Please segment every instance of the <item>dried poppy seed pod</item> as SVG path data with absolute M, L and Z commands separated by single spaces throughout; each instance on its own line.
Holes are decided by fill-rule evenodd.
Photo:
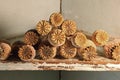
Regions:
M 53 26 L 57 28 L 57 27 L 61 25 L 64 20 L 63 16 L 61 15 L 63 14 L 57 13 L 53 13 L 50 17 L 50 21 Z
M 63 31 L 59 29 L 53 29 L 48 36 L 48 41 L 49 41 L 51 45 L 56 46 L 60 46 L 64 44 L 66 39 L 66 37 Z
M 11 52 L 11 46 L 9 44 L 2 42 L 0 42 L 0 60 L 6 60 L 9 56 Z
M 68 36 L 73 35 L 76 31 L 77 28 L 76 25 L 75 21 L 69 20 L 65 20 L 62 25 L 61 28 L 65 33 L 67 37 Z
M 96 49 L 94 47 L 90 46 L 89 46 L 85 48 L 80 48 L 78 49 L 78 53 L 79 57 L 83 59 L 84 60 L 89 61 L 95 58 L 97 54 L 96 51 Z
M 115 58 L 115 56 L 119 54 L 118 50 L 119 52 L 120 40 L 120 39 L 115 39 L 115 40 L 107 42 L 104 47 L 105 56 L 108 58 L 113 59 L 111 58 L 115 59 L 116 57 L 116 60 L 118 60 L 116 56 Z
M 20 48 L 19 49 L 18 54 L 19 58 L 23 61 L 29 61 L 34 59 L 36 55 L 36 51 L 35 51 L 34 47 L 33 47 L 30 45 L 24 45 Z
M 108 33 L 103 30 L 96 30 L 92 35 L 92 39 L 94 43 L 98 46 L 102 46 L 106 44 L 106 43 L 109 39 L 109 37 Z
M 39 36 L 36 30 L 34 29 L 30 30 L 29 30 L 25 33 L 24 38 L 24 42 L 29 45 L 35 46 L 39 41 Z
M 20 41 L 15 41 L 12 45 L 12 55 L 15 55 L 13 56 L 18 57 L 18 52 L 19 48 L 20 48 L 24 45 L 26 45 L 24 42 Z
M 105 55 L 106 57 L 112 59 L 112 53 L 114 48 L 116 47 L 115 44 L 114 45 L 112 41 L 109 42 L 104 45 L 104 49 Z
M 87 39 L 85 35 L 84 34 L 80 32 L 76 32 L 71 38 L 72 45 L 76 47 L 83 47 L 86 43 Z
M 118 61 L 120 61 L 120 46 L 117 46 L 117 48 L 116 46 L 114 50 L 113 48 L 112 57 L 112 58 Z
M 62 57 L 67 58 L 74 58 L 76 56 L 77 50 L 72 44 L 71 41 L 67 40 L 65 43 L 65 45 L 64 43 L 61 47 L 60 45 L 59 52 L 59 53 Z
M 56 47 L 55 47 L 48 45 L 41 45 L 39 48 L 38 52 L 41 58 L 45 60 L 47 59 L 51 59 L 55 57 L 56 55 Z
M 36 27 L 37 32 L 42 36 L 45 36 L 46 35 L 51 31 L 52 27 L 48 21 L 44 20 L 40 21 L 39 21 Z

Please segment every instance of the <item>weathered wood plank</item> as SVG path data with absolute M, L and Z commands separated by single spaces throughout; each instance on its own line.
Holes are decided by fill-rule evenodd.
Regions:
M 81 61 L 77 59 L 54 59 L 44 60 L 40 60 L 36 59 L 29 62 L 13 61 L 1 61 L 0 64 L 0 70 L 61 70 L 76 71 L 120 71 L 120 61 L 117 61 L 109 59 L 99 56 L 94 59 L 95 60 L 89 61 Z

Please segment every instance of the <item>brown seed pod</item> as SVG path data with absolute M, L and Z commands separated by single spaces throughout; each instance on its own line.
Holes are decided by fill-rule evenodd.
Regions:
M 12 45 L 12 53 L 11 51 L 12 55 L 15 55 L 13 56 L 18 57 L 18 53 L 19 47 L 20 49 L 23 45 L 27 45 L 23 42 L 21 41 L 15 41 Z
M 28 45 L 25 45 L 23 46 L 19 49 L 18 54 L 19 58 L 23 61 L 29 61 L 35 58 L 36 55 L 35 50 L 32 46 Z
M 61 28 L 65 33 L 67 37 L 68 36 L 73 35 L 76 31 L 77 28 L 76 25 L 75 21 L 69 20 L 65 20 L 62 25 Z
M 78 54 L 80 57 L 81 58 L 84 60 L 89 61 L 95 58 L 97 54 L 96 51 L 96 49 L 94 47 L 90 46 L 89 46 L 85 48 L 79 48 L 78 50 Z
M 106 57 L 112 59 L 113 57 L 114 52 L 116 55 L 116 51 L 115 53 L 114 50 L 117 51 L 115 49 L 120 46 L 120 39 L 115 39 L 115 40 L 107 42 L 104 46 L 104 50 L 105 54 Z
M 112 57 L 112 58 L 118 61 L 120 61 L 120 46 L 117 47 L 116 46 L 114 50 L 113 48 Z
M 5 60 L 9 57 L 11 50 L 11 46 L 8 44 L 3 42 L 3 44 L 1 41 L 0 46 L 0 60 Z
M 86 36 L 82 33 L 80 32 L 76 32 L 71 38 L 72 45 L 76 47 L 84 47 L 84 45 L 85 45 L 87 40 Z
M 57 13 L 53 13 L 50 17 L 50 21 L 53 26 L 56 27 L 60 26 L 64 20 L 63 16 L 61 15 L 63 14 Z
M 47 59 L 51 59 L 55 57 L 56 55 L 56 47 L 46 45 L 42 45 L 41 47 L 40 45 L 38 52 L 41 58 L 45 60 Z
M 98 46 L 102 46 L 106 44 L 106 43 L 109 39 L 109 37 L 108 33 L 103 30 L 97 30 L 93 33 L 92 38 L 93 42 Z
M 48 21 L 44 20 L 40 21 L 39 21 L 36 27 L 37 32 L 42 36 L 45 36 L 46 35 L 51 31 L 52 27 Z
M 53 29 L 48 36 L 48 41 L 49 41 L 51 45 L 56 46 L 60 46 L 64 44 L 66 39 L 66 37 L 63 31 L 59 29 Z
M 36 30 L 32 29 L 33 30 L 29 30 L 25 33 L 24 38 L 24 42 L 29 45 L 35 46 L 39 41 L 39 36 Z
M 67 40 L 65 43 L 65 45 L 64 43 L 61 47 L 60 45 L 59 52 L 59 53 L 62 57 L 67 58 L 72 58 L 76 56 L 77 50 L 72 44 L 71 41 Z

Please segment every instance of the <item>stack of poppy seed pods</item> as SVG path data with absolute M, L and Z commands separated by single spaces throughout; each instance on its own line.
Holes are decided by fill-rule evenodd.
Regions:
M 11 45 L 8 41 L 4 40 L 0 40 L 0 60 L 6 60 L 10 57 L 15 59 L 15 58 L 19 59 L 18 58 L 22 60 L 23 61 L 30 61 L 34 59 L 36 54 L 34 47 L 30 45 L 28 45 L 21 41 L 17 41 L 15 42 Z
M 105 31 L 102 33 L 101 30 L 94 32 L 91 38 L 91 40 L 89 39 L 87 39 L 86 35 L 79 30 L 78 29 L 75 21 L 71 20 L 64 20 L 63 16 L 59 13 L 53 13 L 52 15 L 51 13 L 49 20 L 42 20 L 37 23 L 36 27 L 37 28 L 33 30 L 29 30 L 25 33 L 24 38 L 24 42 L 29 45 L 33 46 L 36 50 L 36 51 L 40 57 L 40 59 L 45 59 L 43 60 L 55 58 L 57 56 L 68 59 L 71 58 L 78 58 L 76 57 L 77 55 L 80 59 L 87 60 L 91 60 L 95 58 L 97 54 L 96 51 L 96 45 L 103 45 L 108 41 L 108 37 L 105 32 L 105 34 L 104 33 Z M 104 37 L 102 37 L 103 34 L 106 36 Z M 107 36 L 107 39 L 106 37 Z
M 39 59 L 43 59 L 43 60 L 55 58 L 61 59 L 65 58 L 66 59 L 77 58 L 88 61 L 92 60 L 98 55 L 97 50 L 97 46 L 103 47 L 105 52 L 106 53 L 104 53 L 106 57 L 111 58 L 118 60 L 120 60 L 119 58 L 120 46 L 120 41 L 119 39 L 111 41 L 109 41 L 109 36 L 107 32 L 103 30 L 96 30 L 89 38 L 87 35 L 77 28 L 76 22 L 72 20 L 64 20 L 62 14 L 58 13 L 53 13 L 52 15 L 51 13 L 49 20 L 42 20 L 38 22 L 35 29 L 31 29 L 27 31 L 24 35 L 23 41 L 18 41 L 14 42 L 11 46 L 10 44 L 5 42 L 6 41 L 0 41 L 0 60 L 6 60 L 9 56 L 10 54 L 16 56 L 23 61 L 29 61 L 33 60 L 37 56 L 39 56 Z
M 103 30 L 96 30 L 91 37 L 91 40 L 97 45 L 95 46 L 99 46 L 103 47 L 104 51 L 104 54 L 107 58 L 112 59 L 119 61 L 120 61 L 120 39 L 116 39 L 116 38 L 110 40 L 109 37 L 108 33 Z

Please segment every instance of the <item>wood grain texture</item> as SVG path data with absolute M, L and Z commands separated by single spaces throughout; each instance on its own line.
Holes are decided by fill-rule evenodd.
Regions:
M 114 60 L 109 59 L 99 56 L 97 56 L 94 60 L 90 61 L 81 61 L 77 59 L 55 59 L 41 60 L 35 59 L 29 62 L 13 61 L 1 61 L 0 63 L 1 67 L 0 65 L 0 70 L 60 70 L 75 71 L 120 71 L 120 60 L 119 62 Z

